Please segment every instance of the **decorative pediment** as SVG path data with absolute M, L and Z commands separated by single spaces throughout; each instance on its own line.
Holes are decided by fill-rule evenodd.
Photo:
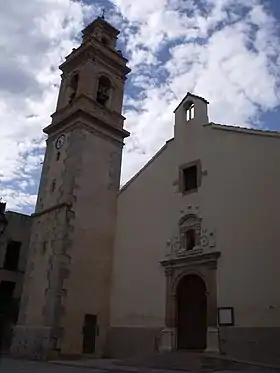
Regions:
M 171 274 L 172 274 L 175 268 L 185 267 L 189 267 L 189 266 L 193 267 L 195 266 L 196 267 L 205 266 L 211 269 L 216 269 L 217 267 L 217 262 L 221 254 L 219 251 L 213 251 L 211 252 L 205 252 L 207 253 L 199 252 L 195 254 L 197 255 L 188 255 L 183 257 L 177 257 L 166 259 L 161 261 L 162 266 L 165 267 L 166 274 L 170 273 Z
M 179 223 L 179 226 L 187 225 L 190 226 L 194 225 L 200 222 L 201 220 L 198 216 L 192 213 L 188 214 L 186 214 L 182 217 L 180 219 L 178 225 Z
M 202 218 L 196 214 L 192 212 L 185 214 L 180 218 L 172 236 L 166 243 L 166 259 L 172 260 L 173 259 L 187 257 L 192 257 L 207 252 L 212 251 L 216 247 L 217 237 L 216 230 L 215 228 L 206 226 Z

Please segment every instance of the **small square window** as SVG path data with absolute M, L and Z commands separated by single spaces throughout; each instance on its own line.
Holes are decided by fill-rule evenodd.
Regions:
M 198 178 L 197 165 L 193 165 L 182 170 L 183 174 L 183 192 L 186 192 L 191 191 L 197 189 L 198 185 Z

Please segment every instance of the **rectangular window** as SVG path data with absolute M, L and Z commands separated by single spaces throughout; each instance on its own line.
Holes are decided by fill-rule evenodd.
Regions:
M 185 233 L 185 248 L 187 251 L 191 251 L 196 245 L 196 233 L 195 229 L 188 229 Z
M 44 241 L 42 244 L 42 254 L 44 255 L 46 253 L 47 249 L 47 241 Z
M 54 192 L 56 187 L 56 180 L 53 180 L 51 186 L 51 192 Z
M 4 262 L 4 269 L 14 271 L 18 270 L 18 267 L 20 255 L 20 250 L 22 243 L 18 241 L 16 241 L 10 240 L 7 245 L 5 257 Z
M 197 165 L 193 165 L 182 170 L 183 174 L 183 192 L 188 192 L 197 189 L 198 185 L 198 178 Z
M 188 121 L 194 118 L 195 112 L 194 105 L 192 104 L 186 111 L 186 121 Z

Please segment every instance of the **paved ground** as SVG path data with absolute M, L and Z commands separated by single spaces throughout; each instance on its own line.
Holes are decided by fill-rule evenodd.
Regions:
M 91 360 L 63 362 L 52 363 L 42 362 L 37 362 L 22 360 L 11 359 L 7 357 L 3 357 L 0 361 L 0 373 L 91 373 L 89 372 L 96 373 L 180 373 L 184 372 L 191 373 L 215 373 L 213 372 L 223 373 L 279 373 L 280 370 L 276 371 L 264 368 L 249 366 L 244 367 L 244 365 L 233 365 L 220 367 L 216 367 L 206 364 L 208 365 L 199 366 L 191 368 L 190 366 L 180 370 L 172 369 L 165 365 L 165 369 L 162 367 L 158 369 L 146 366 L 127 366 L 117 365 L 98 363 L 98 360 Z
M 56 364 L 44 362 L 39 362 L 20 360 L 15 360 L 7 358 L 2 358 L 0 361 L 0 372 L 3 373 L 91 373 L 106 373 L 111 372 L 118 373 L 138 372 L 145 373 L 158 373 L 158 370 L 144 369 L 131 369 L 127 370 L 126 367 L 117 369 L 113 371 L 105 369 L 93 368 L 88 364 L 83 367 L 73 364 L 73 362 L 69 363 L 74 366 L 63 365 L 68 363 L 66 362 L 63 364 Z M 160 373 L 183 373 L 181 372 L 172 371 L 164 370 L 160 370 Z
M 0 372 L 3 373 L 84 373 L 88 373 L 91 371 L 95 373 L 104 373 L 100 370 L 89 370 L 88 368 L 63 366 L 40 362 L 34 362 L 19 360 L 15 360 L 4 358 L 0 361 Z

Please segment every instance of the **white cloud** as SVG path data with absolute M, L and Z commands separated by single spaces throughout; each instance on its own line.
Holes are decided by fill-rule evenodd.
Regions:
M 126 126 L 132 135 L 126 142 L 123 165 L 122 182 L 127 181 L 173 134 L 173 110 L 188 90 L 206 98 L 210 101 L 210 119 L 218 122 L 241 125 L 256 125 L 267 126 L 267 123 L 257 123 L 261 113 L 276 108 L 280 102 L 277 88 L 280 82 L 279 69 L 280 44 L 277 35 L 277 22 L 265 7 L 266 2 L 259 0 L 147 0 L 111 0 L 118 10 L 110 13 L 114 24 L 122 30 L 120 38 L 125 47 L 125 54 L 129 56 L 132 71 L 126 93 Z M 60 81 L 58 65 L 76 44 L 85 19 L 92 19 L 96 13 L 93 6 L 86 6 L 82 1 L 60 0 L 26 0 L 23 8 L 21 0 L 13 0 L 0 7 L 0 21 L 2 28 L 0 39 L 0 121 L 1 130 L 0 193 L 8 202 L 8 208 L 29 211 L 35 200 L 35 189 L 44 146 L 44 138 L 41 129 L 50 123 L 50 116 L 55 108 L 58 86 Z
M 63 59 L 77 43 L 75 40 L 83 27 L 85 13 L 92 14 L 92 9 L 80 3 L 67 0 L 26 0 L 23 7 L 22 0 L 14 0 L 0 5 L 0 22 L 2 26 L 0 37 L 0 117 L 1 135 L 0 142 L 1 146 L 0 169 L 0 194 L 8 203 L 8 209 L 23 209 L 28 212 L 32 211 L 36 196 L 30 192 L 39 181 L 31 179 L 38 176 L 38 171 L 41 167 L 42 155 L 38 155 L 44 149 L 45 143 L 42 128 L 50 123 L 50 116 L 55 108 L 57 92 L 60 81 L 60 74 L 58 68 Z
M 137 110 L 137 115 L 131 111 L 127 112 L 129 126 L 132 136 L 127 141 L 124 157 L 123 180 L 130 178 L 135 172 L 131 152 L 137 138 L 137 148 L 142 150 L 135 155 L 138 167 L 142 166 L 171 135 L 173 118 L 171 112 L 187 91 L 191 91 L 210 100 L 210 119 L 217 122 L 247 126 L 268 126 L 259 122 L 260 114 L 279 106 L 280 100 L 277 90 L 280 81 L 278 68 L 279 64 L 280 46 L 276 20 L 267 11 L 263 2 L 256 0 L 207 0 L 198 2 L 203 6 L 198 7 L 196 1 L 162 1 L 159 9 L 151 9 L 149 0 L 141 0 L 141 8 L 133 10 L 133 0 L 114 0 L 118 7 L 134 28 L 134 33 L 130 35 L 127 46 L 134 69 L 131 81 L 137 88 L 142 87 L 141 98 L 133 103 Z M 166 73 L 166 80 L 154 85 L 154 81 L 160 69 Z M 141 62 L 141 49 L 145 51 Z M 152 60 L 155 67 L 146 62 Z M 144 63 L 145 71 L 139 64 Z M 133 51 L 137 46 L 137 53 Z

